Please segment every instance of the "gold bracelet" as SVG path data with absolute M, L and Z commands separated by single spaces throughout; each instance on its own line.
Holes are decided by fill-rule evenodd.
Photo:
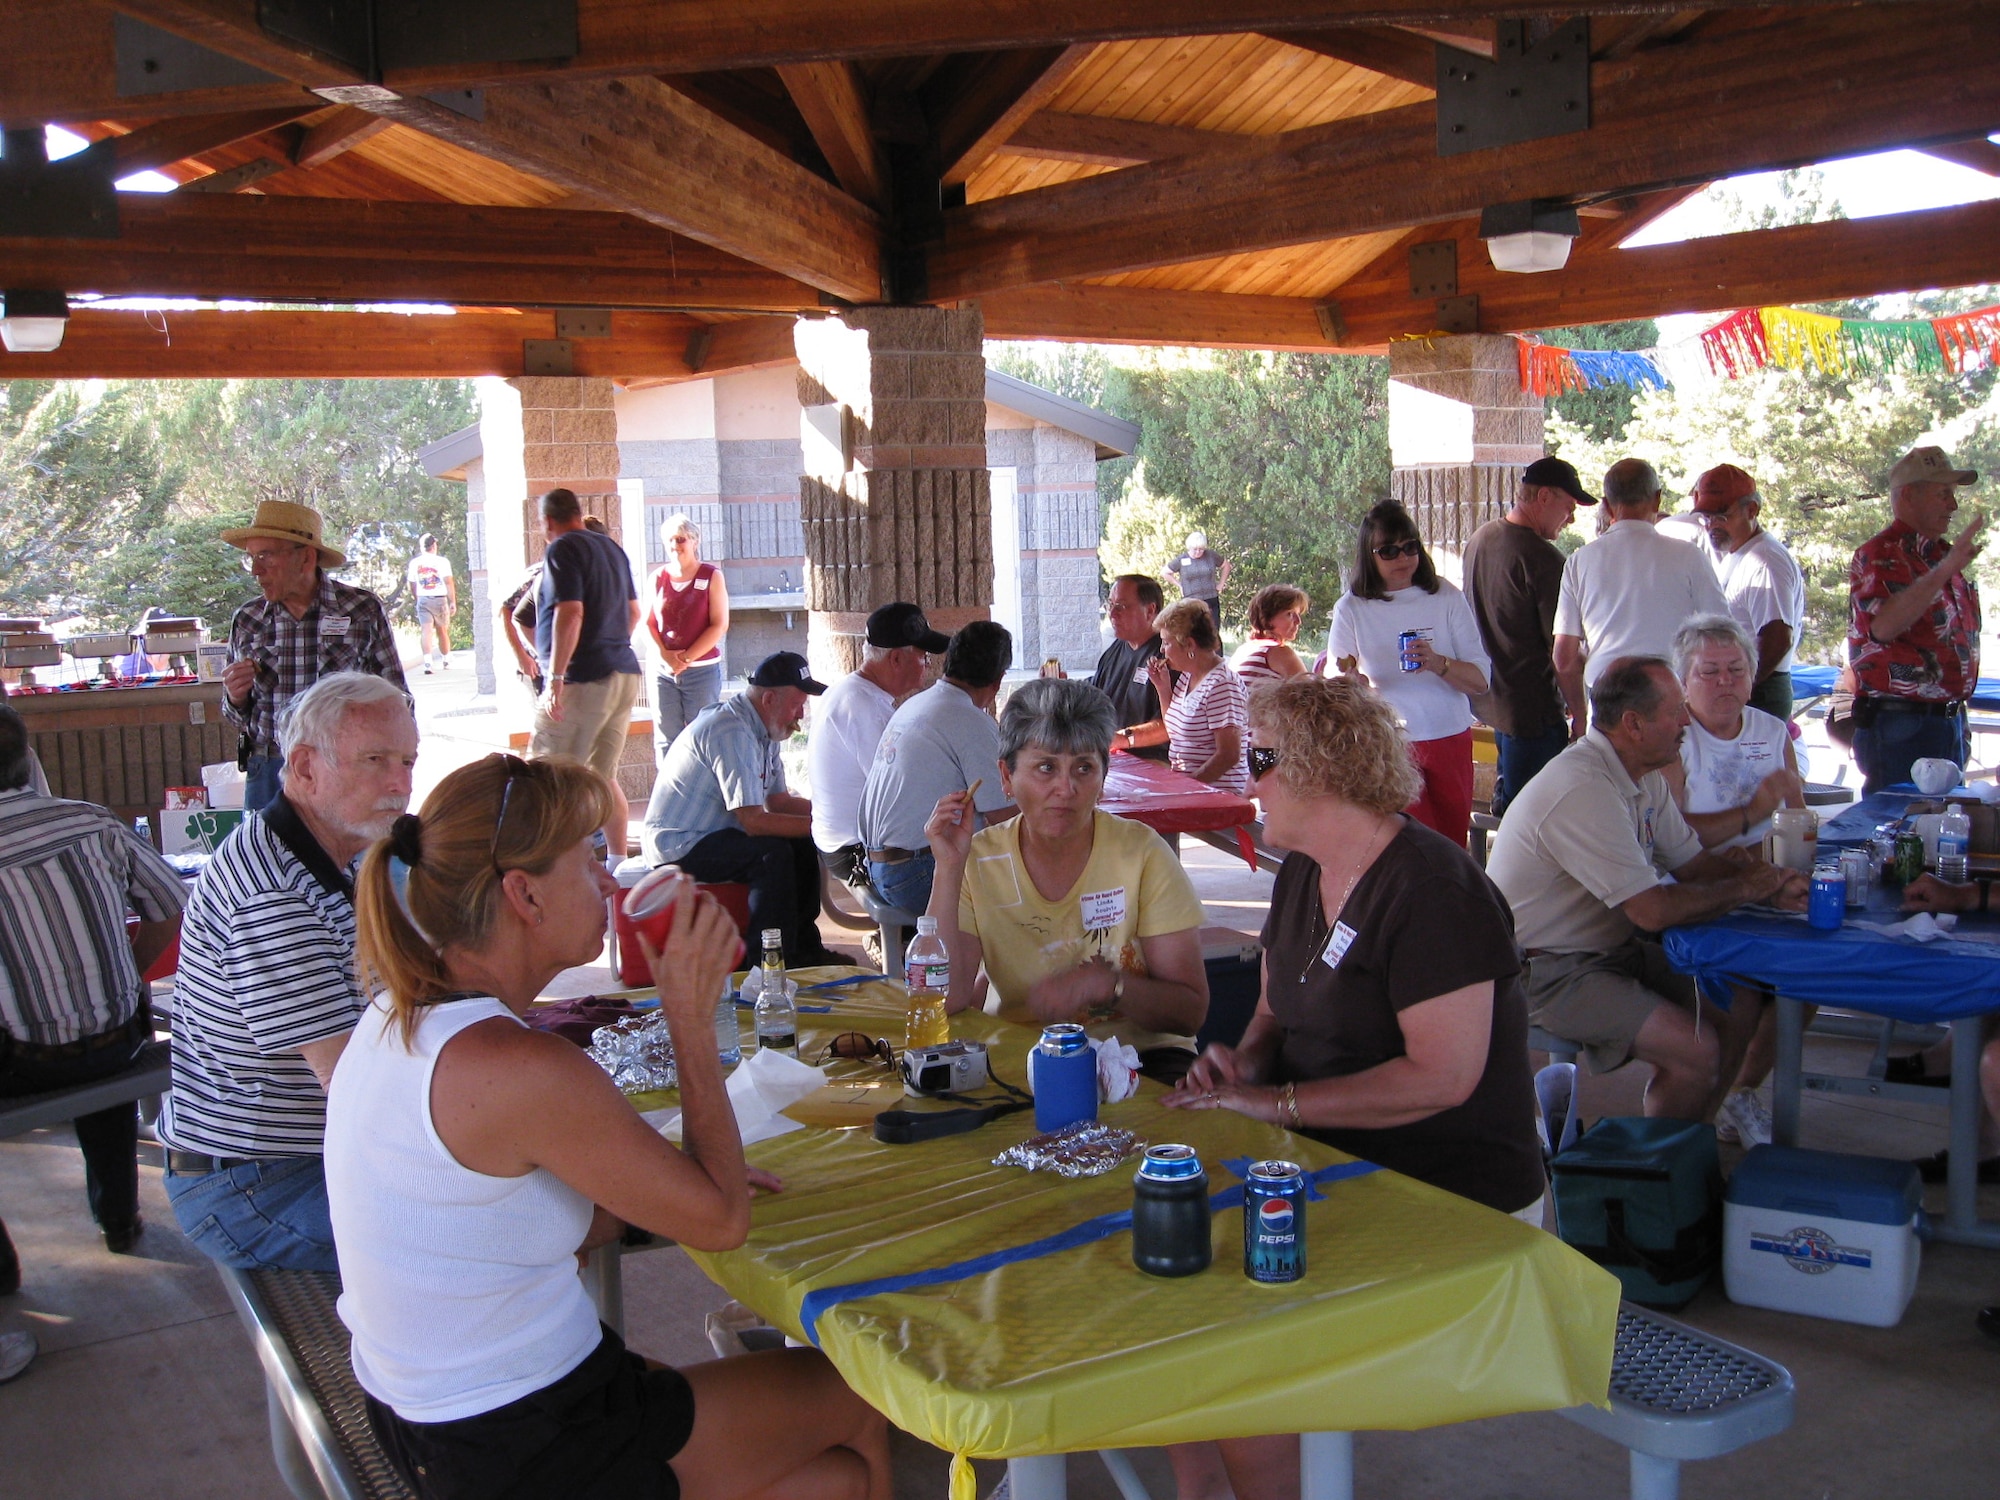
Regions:
M 1295 1083 L 1287 1082 L 1277 1091 L 1282 1121 L 1288 1129 L 1296 1131 L 1302 1128 L 1302 1122 L 1297 1104 Z

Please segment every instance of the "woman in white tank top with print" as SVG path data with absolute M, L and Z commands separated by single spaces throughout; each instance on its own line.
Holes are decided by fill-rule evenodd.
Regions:
M 1250 691 L 1265 682 L 1283 680 L 1308 670 L 1293 646 L 1310 603 L 1306 592 L 1288 585 L 1274 584 L 1261 589 L 1253 600 L 1248 613 L 1250 636 L 1228 664 Z
M 1674 641 L 1675 662 L 1692 719 L 1683 736 L 1680 762 L 1664 772 L 1684 815 L 1706 848 L 1759 847 L 1774 810 L 1781 805 L 1803 806 L 1803 787 L 1786 722 L 1747 705 L 1755 659 L 1754 650 L 1741 626 L 1726 616 L 1700 616 L 1685 622 Z
M 555 974 L 598 957 L 613 883 L 603 867 L 601 827 L 612 806 L 609 785 L 584 765 L 494 755 L 453 773 L 367 857 L 356 888 L 360 964 L 379 994 L 349 1039 L 330 1084 L 325 1149 L 329 1201 L 344 1287 L 338 1310 L 353 1335 L 352 1363 L 383 1446 L 425 1500 L 480 1495 L 718 1500 L 837 1491 L 893 1500 L 885 1424 L 816 1351 L 776 1351 L 676 1370 L 649 1366 L 600 1323 L 578 1277 L 580 1257 L 634 1224 L 698 1249 L 734 1249 L 749 1232 L 751 1188 L 780 1184 L 747 1167 L 714 1044 L 714 997 L 742 949 L 729 917 L 689 883 L 676 907 L 665 960 L 650 954 L 678 1063 L 686 1147 L 678 1150 L 645 1122 L 582 1049 L 521 1019 Z

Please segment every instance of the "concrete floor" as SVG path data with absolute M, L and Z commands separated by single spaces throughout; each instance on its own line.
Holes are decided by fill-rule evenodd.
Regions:
M 67 1128 L 0 1141 L 0 1208 L 23 1260 L 23 1290 L 0 1301 L 0 1330 L 32 1329 L 43 1353 L 22 1377 L 0 1389 L 0 1500 L 95 1500 L 116 1495 L 165 1500 L 284 1500 L 268 1451 L 261 1373 L 213 1270 L 180 1236 L 162 1194 L 157 1151 L 142 1148 L 141 1195 L 148 1228 L 133 1256 L 107 1255 L 85 1209 L 81 1161 Z M 2000 1300 L 2000 1255 L 1948 1246 L 1926 1246 L 1917 1296 L 1900 1326 L 1882 1330 L 1736 1307 L 1714 1282 L 1681 1316 L 1787 1365 L 1798 1384 L 1797 1419 L 1787 1434 L 1684 1471 L 1689 1498 L 1755 1495 L 1761 1500 L 1866 1500 L 1886 1496 L 1983 1500 L 2000 1490 L 2000 1422 L 1994 1418 L 2000 1347 L 1974 1330 L 1976 1309 Z M 1374 1500 L 1472 1496 L 1485 1500 L 1580 1500 L 1626 1493 L 1625 1452 L 1553 1415 L 1534 1414 L 1417 1433 L 1364 1433 L 1357 1440 L 1357 1493 Z M 678 1364 L 711 1357 L 701 1321 L 727 1300 L 677 1249 L 633 1255 L 625 1271 L 629 1339 L 638 1350 Z M 1944 1109 L 1811 1095 L 1804 1100 L 1804 1140 L 1816 1147 L 1915 1158 L 1945 1143 Z M 1215 924 L 1253 933 L 1260 926 L 1270 878 L 1192 842 L 1183 853 Z M 499 722 L 482 714 L 427 728 L 425 784 L 483 749 Z M 899 1443 L 898 1500 L 944 1500 L 946 1456 L 910 1438 Z M 1640 1068 L 1584 1083 L 1583 1116 L 1636 1113 Z M 1808 1065 L 1857 1073 L 1867 1059 L 1864 1044 L 1809 1038 Z M 1070 1460 L 1075 1500 L 1116 1500 L 1116 1491 L 1094 1456 Z M 1154 1496 L 1173 1493 L 1163 1458 L 1145 1451 L 1133 1457 Z M 568 976 L 577 992 L 603 986 L 609 974 L 585 969 Z M 2000 1218 L 2000 1188 L 1982 1193 L 1984 1214 Z M 982 1495 L 999 1478 L 1000 1466 L 980 1465 Z M 1929 1190 L 1928 1207 L 1942 1213 L 1942 1188 Z M 830 927 L 827 940 L 859 953 Z

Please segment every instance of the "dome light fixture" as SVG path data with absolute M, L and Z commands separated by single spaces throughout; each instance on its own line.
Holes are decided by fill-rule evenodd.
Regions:
M 43 353 L 55 351 L 61 344 L 66 327 L 68 308 L 66 294 L 60 291 L 9 289 L 0 294 L 0 342 L 9 353 Z
M 1565 266 L 1572 244 L 1580 233 L 1580 221 L 1574 206 L 1531 200 L 1487 207 L 1482 211 L 1479 234 L 1486 243 L 1493 266 L 1497 271 L 1527 273 L 1560 270 Z

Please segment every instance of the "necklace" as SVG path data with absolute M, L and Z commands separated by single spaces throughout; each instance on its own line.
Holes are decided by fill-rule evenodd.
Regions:
M 1338 898 L 1328 910 L 1326 919 L 1331 924 L 1326 942 L 1316 942 L 1310 945 L 1305 963 L 1298 976 L 1297 983 L 1303 986 L 1312 973 L 1314 963 L 1318 960 L 1338 926 L 1340 917 L 1360 877 L 1393 837 L 1395 830 L 1393 826 L 1386 837 L 1378 827 L 1363 849 L 1363 853 L 1348 875 Z M 1317 939 L 1320 913 L 1316 906 L 1312 933 Z

